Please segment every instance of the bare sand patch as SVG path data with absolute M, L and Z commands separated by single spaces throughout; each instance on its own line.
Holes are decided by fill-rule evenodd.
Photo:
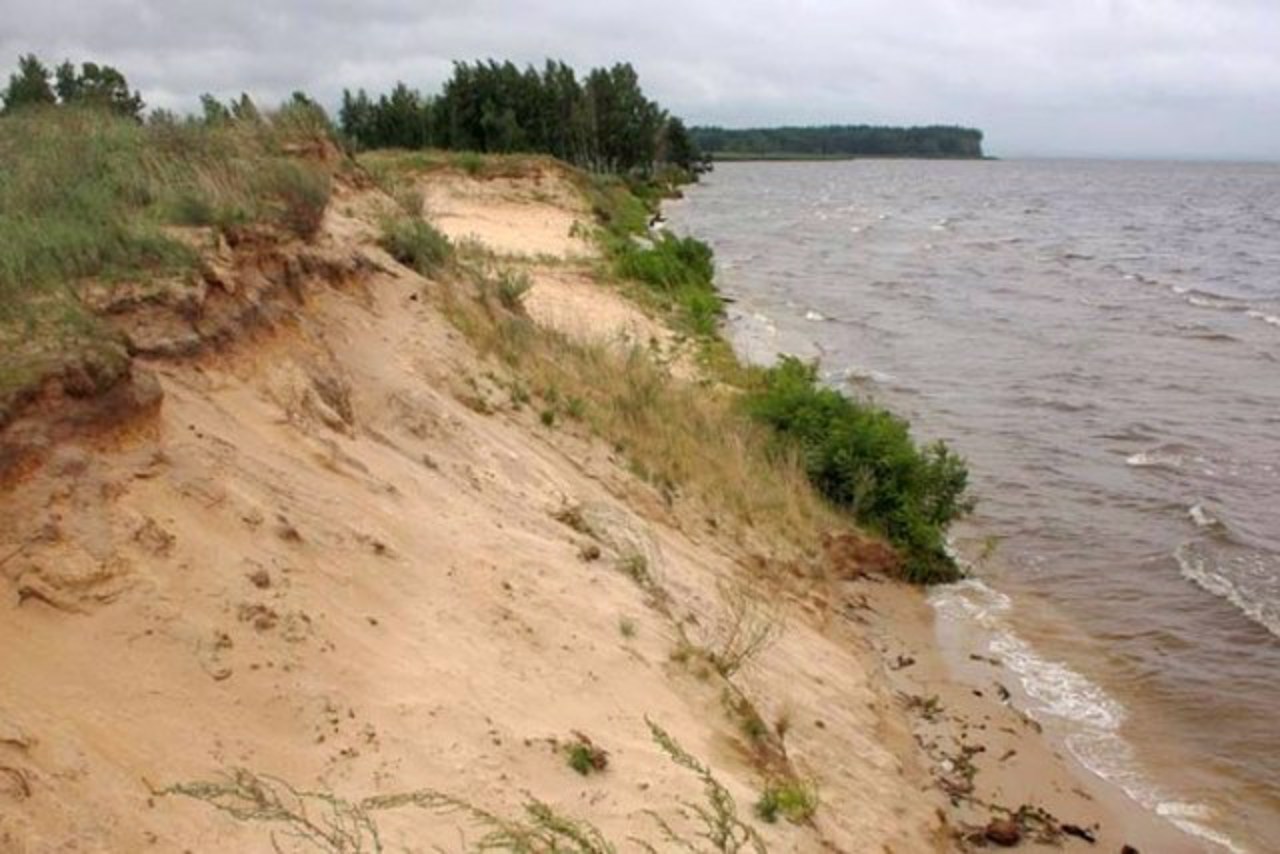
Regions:
M 566 182 L 563 176 L 550 171 L 540 171 L 521 179 L 499 177 L 481 180 L 450 172 L 434 172 L 420 179 L 429 218 L 454 241 L 476 240 L 498 254 L 531 257 L 550 256 L 562 259 L 589 259 L 598 254 L 586 231 L 592 223 L 591 215 L 580 196 Z

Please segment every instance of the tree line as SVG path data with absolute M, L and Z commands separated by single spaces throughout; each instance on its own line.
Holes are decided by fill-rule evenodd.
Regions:
M 696 127 L 689 130 L 695 145 L 704 151 L 742 156 L 792 155 L 809 156 L 872 156 L 938 158 L 981 158 L 983 134 L 980 130 L 958 126 L 940 125 L 905 127 L 862 125 L 829 125 L 825 126 L 728 129 L 717 127 Z
M 648 174 L 669 166 L 696 173 L 703 159 L 684 123 L 644 95 L 635 69 L 627 62 L 590 70 L 582 79 L 564 62 L 548 60 L 542 70 L 492 61 L 457 64 L 438 94 L 426 94 L 399 82 L 387 93 L 371 97 L 365 90 L 343 92 L 336 130 L 353 148 L 434 148 L 499 153 L 545 153 L 596 172 Z M 34 55 L 24 55 L 0 95 L 0 114 L 31 106 L 96 104 L 142 122 L 145 105 L 139 93 L 130 89 L 125 76 L 112 66 L 86 62 L 78 68 L 68 61 L 52 69 Z M 199 115 L 188 120 L 210 122 L 258 118 L 258 109 L 246 93 L 225 103 L 208 94 L 201 95 Z M 164 124 L 183 120 L 172 111 L 154 110 L 146 120 Z M 319 109 L 317 102 L 296 91 L 288 104 Z
M 438 95 L 425 94 L 402 83 L 374 99 L 364 90 L 344 90 L 338 121 L 343 134 L 360 148 L 439 148 L 501 153 L 516 152 L 545 153 L 597 172 L 646 172 L 667 164 L 692 172 L 702 160 L 684 124 L 645 96 L 634 68 L 628 62 L 591 70 L 581 81 L 571 66 L 549 59 L 542 69 L 492 61 L 457 64 Z
M 32 53 L 19 58 L 18 70 L 10 75 L 8 85 L 0 94 L 0 115 L 28 106 L 88 104 L 98 105 L 136 119 L 141 119 L 145 105 L 138 91 L 131 91 L 124 75 L 112 66 L 86 62 L 78 68 L 68 60 L 52 70 Z

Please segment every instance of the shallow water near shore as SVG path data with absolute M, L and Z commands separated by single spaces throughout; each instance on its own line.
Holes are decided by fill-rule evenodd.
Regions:
M 717 252 L 719 286 L 733 299 L 728 329 L 744 356 L 767 361 L 781 351 L 819 360 L 827 380 L 909 417 L 919 439 L 945 438 L 968 457 L 980 511 L 957 531 L 957 545 L 977 563 L 976 581 L 934 591 L 938 620 L 961 622 L 1020 679 L 1034 714 L 1059 726 L 1078 761 L 1214 848 L 1267 852 L 1280 837 L 1280 385 L 1280 165 L 1046 161 L 960 162 L 856 161 L 852 162 L 724 164 L 668 210 L 674 228 L 709 240 Z

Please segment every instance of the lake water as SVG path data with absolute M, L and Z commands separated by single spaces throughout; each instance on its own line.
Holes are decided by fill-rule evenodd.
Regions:
M 1079 761 L 1217 849 L 1280 851 L 1280 165 L 1057 161 L 946 162 L 865 160 L 852 162 L 723 164 L 667 211 L 676 230 L 697 235 L 715 247 L 720 288 L 733 299 L 728 328 L 741 353 L 764 362 L 782 351 L 817 359 L 829 382 L 909 416 L 919 439 L 944 438 L 968 458 L 979 511 L 956 532 L 961 552 L 977 561 L 974 580 L 932 593 L 939 620 L 965 624 L 1018 676 L 1037 716 L 1056 725 Z

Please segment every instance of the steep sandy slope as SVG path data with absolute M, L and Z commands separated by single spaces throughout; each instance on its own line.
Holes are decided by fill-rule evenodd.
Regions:
M 646 717 L 709 765 L 737 800 L 739 813 L 778 851 L 931 851 L 941 847 L 934 795 L 925 794 L 904 718 L 876 676 L 864 642 L 839 615 L 841 602 L 770 593 L 780 638 L 734 678 L 768 722 L 787 718 L 786 748 L 797 769 L 817 781 L 822 803 L 813 825 L 762 824 L 749 817 L 762 783 L 719 679 L 673 659 L 680 623 L 693 638 L 711 638 L 726 621 L 725 579 L 742 578 L 750 556 L 694 519 L 679 516 L 602 443 L 512 405 L 494 368 L 479 360 L 434 305 L 439 286 L 399 267 L 373 245 L 365 197 L 349 190 L 331 208 L 322 244 L 365 256 L 381 270 L 341 288 L 310 284 L 293 320 L 195 360 L 151 360 L 165 397 L 156 415 L 127 432 L 63 443 L 41 468 L 0 498 L 0 851 L 270 851 L 269 824 L 238 820 L 196 799 L 152 793 L 178 782 L 213 780 L 237 767 L 347 799 L 429 788 L 513 816 L 530 795 L 595 824 L 625 851 L 638 836 L 667 851 L 649 809 L 690 834 L 676 802 L 703 802 L 703 782 L 656 747 Z M 537 187 L 483 215 L 491 231 L 437 197 L 441 225 L 466 228 L 504 251 L 562 255 L 570 249 L 564 187 Z M 481 835 L 467 814 L 405 808 L 377 816 L 387 850 L 458 850 Z M 578 732 L 609 752 L 607 770 L 581 777 L 555 747 Z M 543 275 L 528 299 L 551 307 L 561 291 L 588 302 L 580 280 L 561 288 Z M 634 571 L 637 556 L 670 599 L 662 608 Z

